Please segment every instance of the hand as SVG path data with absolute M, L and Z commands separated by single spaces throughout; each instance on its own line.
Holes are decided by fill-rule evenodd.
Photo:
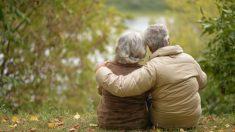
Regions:
M 107 61 L 101 63 L 98 63 L 96 66 L 96 71 L 100 68 L 105 66 L 105 65 Z

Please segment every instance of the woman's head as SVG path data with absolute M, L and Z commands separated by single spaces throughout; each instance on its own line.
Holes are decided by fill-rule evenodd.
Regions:
M 169 45 L 169 36 L 168 31 L 166 26 L 162 24 L 156 24 L 154 25 L 150 25 L 146 30 L 144 34 L 144 43 L 148 46 L 151 51 L 151 52 L 155 52 L 158 49 L 165 46 Z
M 146 47 L 144 43 L 143 42 L 142 37 L 139 33 L 131 31 L 128 31 L 121 35 L 118 40 L 116 50 L 115 61 L 116 61 L 123 64 L 130 64 L 137 63 L 145 56 L 146 52 Z

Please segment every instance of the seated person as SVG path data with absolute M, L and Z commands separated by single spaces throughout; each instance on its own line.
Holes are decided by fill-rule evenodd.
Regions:
M 121 130 L 140 129 L 146 129 L 149 119 L 148 110 L 146 106 L 146 100 L 148 95 L 147 92 L 140 95 L 129 97 L 117 97 L 101 87 L 98 87 L 99 93 L 102 97 L 97 109 L 97 114 L 99 127 L 106 129 L 117 129 Z M 146 47 L 143 42 L 141 35 L 135 32 L 126 32 L 118 39 L 118 43 L 116 48 L 116 52 L 114 60 L 110 62 L 106 62 L 105 66 L 109 68 L 112 72 L 118 75 L 126 75 L 139 68 L 141 68 L 141 66 L 138 62 L 145 56 L 146 52 Z

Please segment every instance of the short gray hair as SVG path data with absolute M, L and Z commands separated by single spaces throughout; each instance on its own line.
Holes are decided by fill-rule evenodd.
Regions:
M 146 46 L 143 42 L 143 38 L 142 37 L 139 33 L 132 31 L 127 31 L 119 37 L 116 48 L 115 62 L 116 61 L 123 64 L 137 63 L 145 56 L 146 52 Z
M 156 24 L 154 25 L 150 25 L 146 30 L 144 34 L 144 43 L 149 46 L 149 48 L 153 50 L 154 51 L 155 51 L 160 48 L 165 46 L 169 45 L 169 40 L 168 42 L 169 36 L 168 31 L 166 26 L 162 24 Z

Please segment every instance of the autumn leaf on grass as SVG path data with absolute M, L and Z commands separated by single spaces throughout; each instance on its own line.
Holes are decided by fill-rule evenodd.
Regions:
M 49 122 L 48 124 L 47 122 L 48 128 L 52 129 L 55 128 L 56 128 L 56 124 L 53 122 Z
M 80 116 L 77 112 L 75 116 L 74 114 L 74 119 L 79 119 L 80 117 Z
M 16 128 L 17 126 L 17 124 L 12 124 L 14 125 L 9 125 L 10 128 Z
M 4 118 L 4 116 L 1 120 L 2 124 L 3 123 L 7 122 L 7 118 Z
M 231 126 L 228 124 L 226 124 L 225 127 L 228 128 Z
M 74 132 L 81 127 L 79 126 L 81 125 L 78 124 L 74 125 L 70 130 L 69 128 L 69 132 Z
M 11 120 L 13 123 L 20 123 L 20 121 L 18 117 L 17 116 L 13 116 Z
M 36 132 L 36 128 L 32 128 L 28 131 L 31 132 Z
M 38 117 L 34 115 L 32 115 L 31 117 L 30 115 L 29 121 L 39 121 Z
M 49 121 L 47 125 L 48 125 L 48 128 L 54 128 L 59 127 L 64 125 L 64 123 L 62 119 L 63 118 L 55 118 L 54 120 L 50 121 Z

